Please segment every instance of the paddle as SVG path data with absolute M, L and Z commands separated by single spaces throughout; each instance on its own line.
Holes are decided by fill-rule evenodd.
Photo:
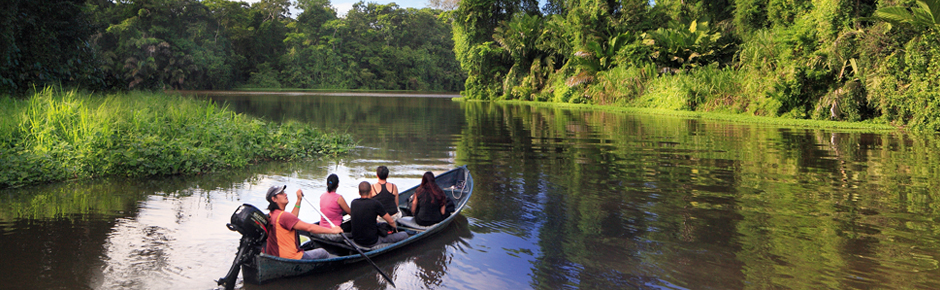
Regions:
M 363 257 L 381 274 L 383 278 L 395 288 L 396 287 L 393 281 L 389 277 L 389 276 L 382 271 L 365 253 L 354 244 L 342 233 L 338 234 L 344 238 L 345 242 L 350 246 L 356 249 L 357 252 Z M 317 211 L 317 213 L 330 223 L 331 226 L 336 227 L 334 223 L 308 201 L 304 198 L 303 200 L 307 202 L 310 207 Z

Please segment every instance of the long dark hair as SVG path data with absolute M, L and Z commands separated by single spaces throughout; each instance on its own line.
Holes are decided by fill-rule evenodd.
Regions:
M 327 191 L 330 192 L 335 192 L 338 187 L 339 179 L 338 181 L 338 176 L 335 174 L 330 174 L 327 179 Z
M 432 203 L 440 205 L 442 204 L 445 197 L 443 192 L 440 187 L 436 184 L 434 175 L 430 172 L 426 172 L 423 176 L 420 186 L 416 190 L 416 197 L 421 197 L 427 194 L 430 194 Z

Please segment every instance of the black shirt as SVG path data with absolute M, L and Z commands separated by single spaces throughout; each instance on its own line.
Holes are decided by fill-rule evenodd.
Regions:
M 443 220 L 444 218 L 440 211 L 441 204 L 434 203 L 429 193 L 425 192 L 421 194 L 416 194 L 417 202 L 417 207 L 414 214 L 414 219 L 417 224 L 421 226 L 429 226 L 437 223 Z
M 377 201 L 367 198 L 357 198 L 350 202 L 352 233 L 354 242 L 362 246 L 370 246 L 375 244 L 378 240 L 378 229 L 376 221 L 377 216 L 385 216 L 387 213 L 381 204 Z
M 382 190 L 378 192 L 376 196 L 371 198 L 381 203 L 388 214 L 393 215 L 398 213 L 398 206 L 395 202 L 395 197 L 386 187 L 387 183 L 385 184 L 379 184 Z

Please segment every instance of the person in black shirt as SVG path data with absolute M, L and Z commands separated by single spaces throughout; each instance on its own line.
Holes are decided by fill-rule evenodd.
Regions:
M 372 188 L 369 182 L 364 181 L 359 184 L 360 198 L 352 200 L 350 204 L 351 212 L 351 220 L 353 241 L 360 246 L 369 247 L 379 243 L 394 243 L 406 239 L 409 235 L 404 232 L 390 233 L 385 236 L 378 235 L 379 228 L 376 222 L 376 217 L 382 217 L 393 229 L 397 229 L 395 222 L 379 202 L 369 198 Z
M 445 218 L 446 208 L 446 197 L 440 187 L 436 184 L 434 175 L 430 172 L 427 172 L 423 175 L 421 183 L 415 191 L 415 198 L 411 199 L 411 209 L 414 214 L 414 222 L 421 226 L 429 226 L 437 223 L 441 221 Z
M 378 180 L 377 183 L 372 185 L 372 194 L 371 198 L 381 203 L 389 215 L 397 222 L 402 216 L 402 215 L 398 208 L 399 200 L 399 192 L 396 185 L 387 181 L 389 170 L 386 166 L 378 166 L 376 172 Z M 381 217 L 377 218 L 377 222 L 381 222 L 384 220 Z

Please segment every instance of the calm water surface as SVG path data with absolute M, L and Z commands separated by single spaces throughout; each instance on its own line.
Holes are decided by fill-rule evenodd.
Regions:
M 235 111 L 272 120 L 307 122 L 328 130 L 351 133 L 361 145 L 349 155 L 301 162 L 259 164 L 250 168 L 190 177 L 172 177 L 141 180 L 110 179 L 52 184 L 0 191 L 0 289 L 211 289 L 232 263 L 240 235 L 224 227 L 234 209 L 243 202 L 265 207 L 264 192 L 270 185 L 287 184 L 289 192 L 301 188 L 312 200 L 325 190 L 325 177 L 333 172 L 340 176 L 339 192 L 349 200 L 357 196 L 354 186 L 361 180 L 374 181 L 374 167 L 385 164 L 392 170 L 389 180 L 404 189 L 417 184 L 423 171 L 441 172 L 460 165 L 468 165 L 477 184 L 468 208 L 442 233 L 374 259 L 404 289 L 940 289 L 940 226 L 940 177 L 936 138 L 930 136 L 780 128 L 771 126 L 511 104 L 463 103 L 441 98 L 284 94 L 248 95 L 229 94 L 210 97 Z M 389 287 L 366 262 L 332 273 L 280 280 L 262 286 L 240 285 L 247 289 L 372 289 Z M 299 217 L 314 222 L 315 213 L 306 202 Z

